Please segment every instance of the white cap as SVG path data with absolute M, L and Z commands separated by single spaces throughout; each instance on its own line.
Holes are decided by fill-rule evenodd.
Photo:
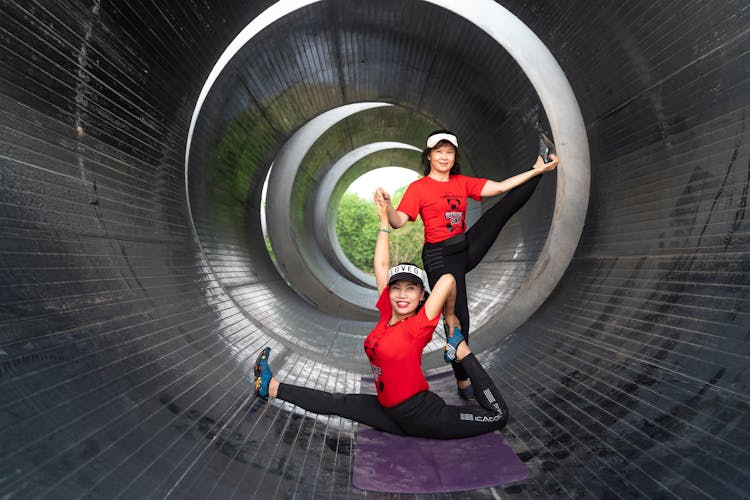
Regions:
M 388 283 L 389 285 L 397 281 L 404 280 L 417 284 L 421 284 L 425 289 L 429 291 L 428 281 L 425 272 L 417 266 L 410 264 L 400 264 L 390 268 L 389 273 L 389 278 Z
M 427 142 L 427 148 L 432 148 L 438 143 L 443 140 L 447 140 L 449 142 L 454 145 L 454 147 L 458 148 L 458 142 L 456 136 L 452 134 L 446 133 L 437 133 L 428 137 Z

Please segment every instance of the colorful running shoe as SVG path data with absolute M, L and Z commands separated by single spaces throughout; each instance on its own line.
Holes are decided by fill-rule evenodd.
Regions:
M 453 334 L 451 337 L 446 334 L 446 342 L 444 357 L 445 362 L 450 363 L 456 359 L 456 351 L 457 347 L 464 338 L 461 333 L 460 329 L 458 327 L 454 327 Z
M 269 356 L 271 348 L 266 346 L 261 352 L 256 360 L 254 367 L 254 382 L 256 391 L 259 396 L 263 398 L 267 398 L 269 394 L 269 384 L 273 375 L 268 363 Z
M 538 154 L 542 157 L 544 162 L 547 163 L 551 161 L 549 157 L 550 154 L 556 154 L 556 149 L 554 144 L 547 136 L 544 132 L 540 131 L 539 133 L 538 150 Z

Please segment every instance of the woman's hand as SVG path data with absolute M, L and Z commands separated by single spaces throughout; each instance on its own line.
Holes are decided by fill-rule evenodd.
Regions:
M 378 188 L 375 192 L 374 196 L 374 200 L 376 205 L 378 216 L 381 223 L 381 227 L 388 227 L 388 203 L 382 194 L 386 192 L 382 188 Z
M 375 192 L 375 194 L 376 198 L 379 194 L 387 204 L 391 202 L 391 198 L 390 194 L 381 187 L 378 187 Z
M 381 187 L 378 187 L 375 192 L 375 197 L 376 205 L 380 199 L 385 205 L 386 213 L 385 228 L 388 224 L 395 229 L 402 227 L 410 218 L 403 212 L 396 211 L 392 205 L 391 199 L 391 195 Z M 384 221 L 381 217 L 381 223 Z M 380 217 L 380 211 L 378 213 Z
M 541 173 L 549 172 L 553 170 L 558 166 L 559 160 L 557 156 L 553 154 L 549 155 L 550 160 L 548 163 L 544 163 L 542 156 L 537 156 L 537 160 L 533 167 L 533 169 Z
M 380 222 L 380 228 L 386 231 L 378 231 L 373 259 L 373 265 L 378 293 L 379 296 L 387 286 L 388 278 L 388 273 L 390 266 L 390 254 L 388 222 L 388 205 L 382 194 L 382 189 L 379 188 L 375 193 L 374 198 Z
M 446 335 L 453 336 L 454 327 L 458 327 L 460 332 L 461 328 L 459 320 L 455 314 L 444 314 L 444 327 Z

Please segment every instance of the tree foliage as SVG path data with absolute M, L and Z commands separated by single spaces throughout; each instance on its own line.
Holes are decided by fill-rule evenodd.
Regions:
M 373 273 L 372 259 L 379 223 L 374 201 L 367 201 L 352 193 L 345 193 L 342 198 L 337 213 L 336 226 L 337 236 L 342 249 L 351 262 L 358 268 L 369 273 Z
M 363 199 L 352 193 L 345 193 L 338 208 L 336 229 L 339 242 L 344 253 L 355 266 L 365 272 L 370 274 L 374 272 L 372 262 L 375 244 L 378 233 L 379 223 L 374 201 Z M 422 221 L 419 217 L 414 223 L 408 223 L 400 229 L 391 232 L 391 261 L 394 265 L 399 262 L 412 262 L 422 267 L 421 250 L 424 242 Z M 397 206 L 407 186 L 405 186 L 392 194 L 393 206 Z

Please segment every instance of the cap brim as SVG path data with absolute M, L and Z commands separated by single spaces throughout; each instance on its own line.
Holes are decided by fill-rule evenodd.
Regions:
M 421 285 L 424 287 L 423 281 L 417 276 L 411 273 L 398 273 L 389 278 L 388 284 L 390 285 L 398 281 L 407 281 L 412 283 Z

